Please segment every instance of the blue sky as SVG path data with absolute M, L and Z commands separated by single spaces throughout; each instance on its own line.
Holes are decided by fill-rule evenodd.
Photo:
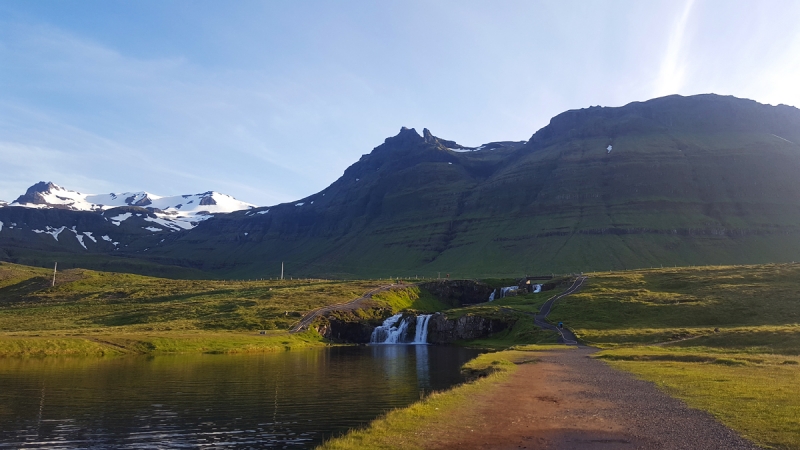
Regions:
M 81 192 L 99 193 L 142 190 L 166 196 L 216 190 L 262 206 L 289 201 L 317 192 L 338 178 L 345 168 L 404 126 L 430 129 L 434 134 L 469 146 L 497 140 L 525 140 L 561 111 L 595 105 L 614 106 L 675 93 L 686 95 L 711 92 L 749 98 L 766 103 L 800 105 L 800 2 L 794 1 L 467 1 L 310 1 L 54 1 L 4 0 L 0 5 L 0 199 L 11 201 L 37 180 L 50 181 Z

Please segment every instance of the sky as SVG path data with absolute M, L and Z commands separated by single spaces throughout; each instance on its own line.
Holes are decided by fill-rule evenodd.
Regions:
M 497 140 L 525 140 L 560 112 L 597 105 L 616 106 L 671 94 L 715 93 L 753 99 L 763 103 L 800 105 L 800 1 L 671 0 L 665 1 L 402 0 L 360 1 L 272 0 L 268 1 L 72 0 L 5 0 L 0 3 L 0 200 L 12 201 L 37 181 L 48 181 L 85 193 L 145 191 L 160 195 L 182 195 L 214 190 L 263 207 L 299 199 L 326 188 L 350 165 L 406 125 L 470 147 Z

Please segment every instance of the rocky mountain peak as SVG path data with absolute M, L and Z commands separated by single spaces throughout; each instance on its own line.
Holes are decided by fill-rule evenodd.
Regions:
M 400 146 L 418 144 L 424 142 L 424 140 L 414 128 L 401 127 L 400 132 L 396 136 L 387 138 L 385 141 L 385 144 L 396 145 Z
M 64 191 L 64 189 L 57 185 L 51 182 L 46 182 L 40 181 L 27 189 L 26 193 L 17 198 L 13 203 L 24 204 L 46 204 L 48 203 L 43 194 L 48 194 L 57 191 Z

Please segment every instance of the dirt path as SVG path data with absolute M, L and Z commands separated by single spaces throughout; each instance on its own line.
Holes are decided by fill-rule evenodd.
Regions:
M 540 362 L 523 365 L 504 382 L 475 397 L 468 407 L 447 418 L 447 426 L 434 425 L 428 442 L 433 449 L 753 449 L 758 448 L 719 423 L 709 414 L 688 408 L 685 404 L 661 392 L 650 383 L 638 380 L 626 373 L 615 371 L 602 362 L 588 357 L 594 350 L 583 347 L 577 349 L 539 353 Z
M 305 314 L 300 321 L 291 327 L 289 333 L 295 333 L 306 330 L 311 323 L 319 316 L 334 311 L 352 310 L 361 307 L 362 302 L 370 299 L 375 294 L 392 289 L 403 289 L 416 285 L 414 284 L 397 283 L 395 284 L 385 285 L 371 290 L 359 297 L 347 302 L 339 304 L 331 305 L 313 310 Z

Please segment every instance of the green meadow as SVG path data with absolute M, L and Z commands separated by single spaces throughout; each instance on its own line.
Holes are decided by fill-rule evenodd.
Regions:
M 173 352 L 234 352 L 269 351 L 325 344 L 314 331 L 290 335 L 286 330 L 306 312 L 316 308 L 349 301 L 387 282 L 378 280 L 361 281 L 296 280 L 246 281 L 178 280 L 76 269 L 57 273 L 56 286 L 51 286 L 52 271 L 0 262 L 0 356 L 105 356 L 130 353 Z M 375 304 L 390 307 L 388 299 L 376 299 Z M 427 297 L 420 305 L 429 307 L 431 299 Z M 401 300 L 409 295 L 395 295 Z
M 661 389 L 687 402 L 690 406 L 708 411 L 724 423 L 760 445 L 770 448 L 800 448 L 800 395 L 796 392 L 800 378 L 800 264 L 774 264 L 754 266 L 731 266 L 659 269 L 589 274 L 590 278 L 579 293 L 562 299 L 549 318 L 553 321 L 562 321 L 575 332 L 583 342 L 604 349 L 596 355 L 612 366 L 653 382 Z

